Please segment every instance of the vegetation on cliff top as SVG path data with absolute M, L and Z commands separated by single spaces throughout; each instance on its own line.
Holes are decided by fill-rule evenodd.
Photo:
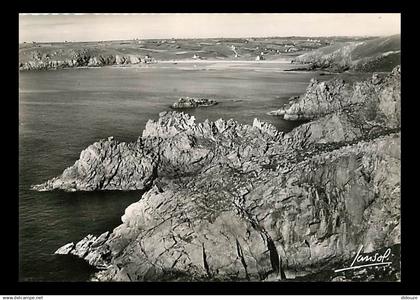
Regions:
M 324 69 L 341 72 L 341 71 L 350 70 L 368 72 L 390 72 L 395 66 L 400 64 L 401 56 L 400 52 L 401 48 L 401 39 L 400 35 L 393 35 L 391 36 L 383 37 L 361 41 L 353 41 L 336 43 L 327 47 L 323 47 L 301 55 L 294 59 L 295 62 L 306 63 L 310 64 L 310 69 Z

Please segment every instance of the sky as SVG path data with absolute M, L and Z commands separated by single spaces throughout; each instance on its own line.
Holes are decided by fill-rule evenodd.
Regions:
M 197 38 L 265 37 L 302 36 L 312 37 L 319 36 L 382 36 L 400 33 L 400 14 L 255 14 L 114 14 L 39 14 L 35 15 L 19 14 L 19 42 L 32 42 L 89 41 L 134 39 Z

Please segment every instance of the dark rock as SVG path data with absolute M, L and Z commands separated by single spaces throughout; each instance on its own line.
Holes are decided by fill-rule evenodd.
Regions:
M 172 104 L 171 108 L 177 108 L 175 109 L 182 108 L 190 108 L 205 107 L 215 105 L 218 103 L 214 100 L 210 100 L 205 98 L 200 98 L 180 97 L 177 103 Z

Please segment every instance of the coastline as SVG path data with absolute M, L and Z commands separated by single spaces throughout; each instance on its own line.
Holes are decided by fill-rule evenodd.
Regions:
M 81 257 L 100 270 L 96 275 L 96 280 L 107 281 L 160 280 L 186 278 L 199 281 L 204 278 L 219 280 L 218 272 L 233 274 L 239 271 L 237 280 L 258 280 L 259 269 L 263 268 L 265 273 L 259 280 L 277 281 L 319 271 L 315 265 L 336 264 L 349 259 L 356 245 L 361 243 L 370 251 L 399 244 L 399 193 L 393 193 L 399 189 L 400 138 L 399 119 L 399 89 L 400 71 L 397 67 L 392 73 L 379 80 L 376 75 L 362 84 L 356 83 L 347 87 L 349 95 L 346 107 L 331 106 L 326 112 L 319 111 L 311 116 L 313 121 L 301 125 L 285 135 L 268 124 L 255 120 L 252 126 L 239 124 L 233 120 L 195 123 L 194 117 L 181 113 L 161 113 L 159 120 L 148 122 L 142 136 L 132 144 L 120 143 L 112 139 L 102 140 L 90 146 L 82 152 L 78 161 L 61 175 L 33 188 L 40 191 L 59 189 L 70 190 L 124 189 L 141 188 L 146 191 L 141 200 L 128 206 L 122 219 L 123 223 L 112 232 L 96 236 L 90 235 L 76 243 L 70 243 L 57 250 L 57 254 L 71 254 Z M 312 108 L 301 104 L 319 94 L 326 103 L 330 102 L 329 94 L 309 91 L 296 102 L 299 110 Z M 362 104 L 353 106 L 352 99 L 353 95 L 359 99 L 361 95 L 370 101 L 378 113 L 372 115 L 365 111 Z M 297 206 L 304 215 L 317 217 L 288 219 Z M 356 232 L 369 232 L 368 236 L 347 236 L 347 226 Z M 169 247 L 162 241 L 174 234 L 176 248 Z M 114 170 L 113 165 L 123 166 L 110 174 L 102 173 L 102 164 L 106 165 L 105 170 Z M 137 180 L 127 179 L 126 174 L 132 174 L 134 165 L 144 169 L 135 168 Z M 374 185 L 381 191 L 381 196 L 375 196 L 370 192 Z M 393 218 L 381 210 L 384 204 L 392 211 Z M 80 164 L 93 174 L 79 174 Z M 188 255 L 179 257 L 174 261 L 179 247 Z M 171 268 L 175 263 L 179 274 L 172 278 Z M 358 195 L 362 192 L 371 202 L 367 205 Z M 325 90 L 323 84 L 310 83 L 316 89 Z M 299 243 L 307 234 L 308 226 L 310 237 L 304 239 L 309 246 Z M 380 235 L 384 240 L 370 240 L 371 235 Z M 242 263 L 234 264 L 237 253 L 242 257 Z M 324 206 L 328 207 L 328 213 L 317 214 Z M 347 201 L 355 202 L 355 209 L 346 206 Z M 315 263 L 307 260 L 308 248 Z M 176 230 L 167 224 L 168 219 L 175 223 Z M 132 251 L 145 254 L 138 257 L 131 256 Z M 219 233 L 227 225 L 235 234 L 230 231 Z M 155 268 L 154 258 L 164 267 Z M 396 91 L 384 94 L 379 92 L 383 89 Z M 237 250 L 228 250 L 235 241 Z M 324 260 L 331 255 L 337 257 L 332 261 Z M 280 217 L 272 217 L 277 208 Z M 337 186 L 344 189 L 337 196 Z M 383 122 L 379 129 L 372 125 Z M 291 254 L 295 261 L 286 261 Z M 151 268 L 156 277 L 149 277 Z M 244 235 L 246 227 L 252 234 Z M 199 269 L 203 262 L 208 268 Z M 291 237 L 288 228 L 294 228 Z M 394 265 L 391 273 L 396 276 Z M 343 188 L 350 184 L 350 190 Z M 283 225 L 277 225 L 277 218 Z M 187 212 L 187 222 L 183 216 Z M 377 226 L 369 226 L 373 221 Z M 129 244 L 121 249 L 121 244 Z M 224 180 L 219 183 L 216 177 Z M 318 177 L 319 172 L 326 175 Z M 256 264 L 249 257 L 254 257 Z
M 265 70 L 275 72 L 302 73 L 312 73 L 323 72 L 319 70 L 305 70 L 298 68 L 297 70 L 291 69 L 284 69 L 285 66 L 295 65 L 300 66 L 298 64 L 283 60 L 260 61 L 246 60 L 241 61 L 231 60 L 170 60 L 166 61 L 159 61 L 155 63 L 145 64 L 125 64 L 121 65 L 119 64 L 96 66 L 80 66 L 56 68 L 20 70 L 18 72 L 29 72 L 52 71 L 78 69 L 97 69 L 101 68 L 132 69 L 144 70 L 158 68 L 189 70 L 195 70 L 198 68 L 202 70 L 240 69 L 244 69 Z M 339 73 L 329 72 L 327 70 L 326 74 L 337 74 Z

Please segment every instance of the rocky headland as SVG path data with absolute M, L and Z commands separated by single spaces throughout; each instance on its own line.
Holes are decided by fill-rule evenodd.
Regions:
M 98 269 L 92 280 L 107 281 L 233 281 L 321 280 L 348 281 L 349 273 L 333 273 L 333 269 L 346 267 L 362 244 L 366 253 L 390 247 L 398 249 L 400 241 L 400 67 L 388 74 L 375 75 L 369 80 L 351 85 L 337 81 L 323 83 L 311 82 L 306 93 L 289 106 L 287 115 L 303 116 L 310 121 L 287 133 L 280 132 L 271 125 L 255 119 L 252 125 L 243 125 L 229 119 L 196 123 L 194 117 L 181 112 L 162 112 L 157 121 L 149 120 L 140 138 L 132 143 L 117 142 L 111 138 L 95 143 L 82 152 L 79 159 L 61 175 L 32 188 L 41 191 L 60 189 L 69 191 L 88 190 L 143 190 L 141 198 L 126 208 L 121 225 L 99 236 L 89 235 L 78 242 L 64 245 L 55 254 L 71 254 L 82 258 Z M 399 280 L 399 263 L 393 263 L 381 272 L 353 275 L 362 280 Z
M 400 64 L 401 58 L 401 39 L 400 35 L 390 36 L 371 39 L 363 41 L 352 41 L 335 43 L 329 46 L 320 48 L 300 55 L 293 59 L 293 62 L 307 64 L 307 70 L 326 70 L 334 72 L 352 71 L 361 72 L 390 72 L 395 66 Z
M 184 108 L 191 108 L 206 107 L 215 105 L 218 103 L 217 101 L 205 98 L 198 98 L 184 97 L 180 97 L 178 101 L 171 105 L 171 108 L 177 109 Z
M 312 79 L 304 94 L 298 97 L 292 97 L 288 103 L 278 110 L 270 112 L 269 114 L 282 116 L 287 120 L 314 120 L 332 113 L 343 111 L 346 115 L 350 115 L 348 110 L 363 111 L 361 123 L 368 122 L 379 122 L 378 124 L 389 126 L 396 126 L 400 121 L 400 104 L 397 100 L 400 92 L 400 67 L 396 66 L 390 74 L 378 73 L 374 73 L 371 78 L 367 80 L 350 83 L 342 79 L 335 78 L 328 81 L 320 81 Z

